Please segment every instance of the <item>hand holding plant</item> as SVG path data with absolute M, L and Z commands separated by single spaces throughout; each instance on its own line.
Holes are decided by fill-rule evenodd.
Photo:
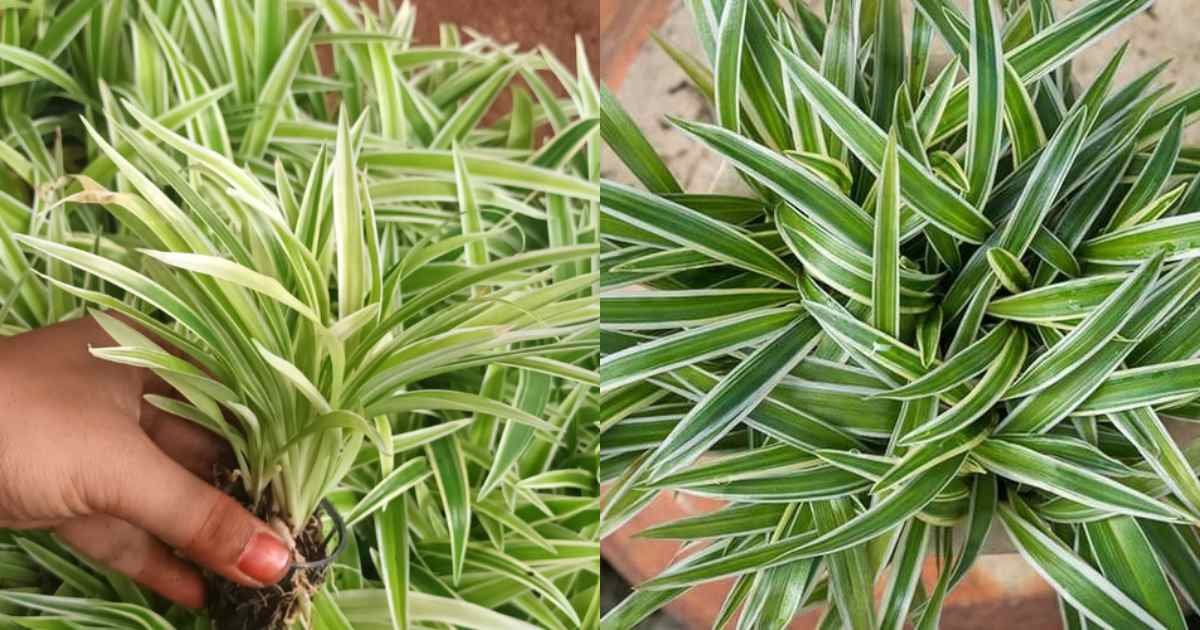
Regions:
M 268 525 L 252 515 L 234 500 L 205 481 L 227 454 L 228 446 L 206 429 L 144 403 L 144 394 L 168 394 L 169 386 L 146 369 L 111 363 L 90 355 L 88 346 L 109 346 L 114 343 L 92 317 L 70 321 L 0 340 L 0 410 L 0 527 L 12 529 L 53 529 L 62 540 L 90 558 L 132 578 L 180 604 L 196 609 L 204 604 L 205 584 L 199 571 L 171 552 L 174 548 L 206 568 L 240 584 L 254 586 L 277 582 L 286 572 L 290 552 Z
M 206 576 L 209 597 L 202 612 L 171 605 L 73 551 L 61 535 L 0 529 L 0 630 L 50 623 L 117 629 L 415 628 L 443 624 L 474 628 L 592 628 L 599 621 L 595 404 L 598 305 L 595 296 L 599 186 L 598 94 L 581 50 L 578 77 L 546 51 L 525 51 L 445 25 L 438 46 L 415 45 L 413 5 L 381 3 L 377 10 L 338 0 L 300 4 L 249 0 L 117 3 L 76 0 L 0 12 L 0 73 L 19 82 L 0 97 L 0 334 L 11 335 L 92 314 L 109 337 L 89 344 L 92 358 L 155 373 L 176 395 L 133 389 L 154 412 L 182 418 L 231 445 L 212 483 L 281 534 L 296 570 L 271 588 L 253 588 L 221 567 Z M 485 115 L 507 90 L 513 98 L 511 113 L 494 121 Z M 169 512 L 176 496 L 146 501 Z M 121 417 L 134 430 L 140 402 Z

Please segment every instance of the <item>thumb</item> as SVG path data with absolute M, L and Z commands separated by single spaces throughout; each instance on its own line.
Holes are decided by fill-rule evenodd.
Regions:
M 200 565 L 230 580 L 247 586 L 258 587 L 278 582 L 286 575 L 291 557 L 290 549 L 266 523 L 252 515 L 235 500 L 197 477 L 170 458 L 147 439 L 133 450 L 109 479 L 97 479 L 109 486 L 95 495 L 107 497 L 107 505 L 96 506 L 99 510 L 139 526 Z

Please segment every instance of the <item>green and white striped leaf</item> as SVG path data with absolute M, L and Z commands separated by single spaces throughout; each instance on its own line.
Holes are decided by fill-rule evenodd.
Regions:
M 1001 504 L 1000 515 L 1012 541 L 1023 556 L 1055 589 L 1059 595 L 1094 622 L 1110 628 L 1143 627 L 1154 628 L 1167 628 L 1163 624 L 1060 541 L 1022 517 L 1009 504 Z
M 786 284 L 794 283 L 794 272 L 769 251 L 737 231 L 698 212 L 658 197 L 654 197 L 613 182 L 604 182 L 601 195 L 604 211 L 614 217 L 685 247 L 689 247 L 717 260 L 774 278 Z
M 970 106 L 967 123 L 969 135 L 966 153 L 966 168 L 968 176 L 967 201 L 976 207 L 989 195 L 1001 154 L 1000 146 L 1004 109 L 1000 104 L 1005 102 L 1004 57 L 998 29 L 993 14 L 992 3 L 987 0 L 972 0 L 970 63 Z
M 805 317 L 800 317 L 769 340 L 732 371 L 685 416 L 671 433 L 652 453 L 645 466 L 653 481 L 690 464 L 739 421 L 752 411 L 793 366 L 801 360 L 813 343 L 815 335 L 805 333 L 811 322 Z
M 1163 627 L 1181 629 L 1186 627 L 1182 612 L 1173 594 L 1169 583 L 1146 537 L 1141 530 L 1136 520 L 1127 516 L 1122 516 L 1086 523 L 1084 527 L 1092 554 L 1102 573 L 1118 588 L 1149 612 Z
M 677 368 L 720 356 L 775 336 L 798 316 L 795 308 L 757 310 L 740 316 L 726 318 L 711 324 L 689 329 L 628 348 L 606 356 L 601 360 L 600 371 L 603 391 L 609 391 L 617 387 Z
M 995 403 L 999 401 L 1020 372 L 1028 351 L 1028 338 L 1022 330 L 1009 336 L 1004 346 L 969 394 L 944 413 L 925 424 L 917 426 L 902 439 L 901 445 L 910 446 L 934 440 L 961 430 L 987 413 Z
M 888 398 L 907 400 L 938 394 L 961 384 L 971 377 L 988 368 L 995 356 L 1008 345 L 1008 340 L 1017 333 L 1010 324 L 1004 323 L 990 330 L 984 337 L 957 353 L 943 364 L 932 369 L 919 378 L 906 385 L 889 391 L 881 395 Z
M 884 334 L 895 337 L 899 335 L 900 323 L 900 219 L 901 210 L 897 138 L 894 131 L 889 137 L 883 160 L 883 169 L 877 193 L 873 255 L 872 302 L 872 321 L 875 328 Z
M 998 438 L 986 440 L 972 451 L 971 457 L 987 469 L 997 474 L 1098 509 L 1152 519 L 1172 521 L 1186 518 L 1181 512 L 1171 506 L 1080 466 Z

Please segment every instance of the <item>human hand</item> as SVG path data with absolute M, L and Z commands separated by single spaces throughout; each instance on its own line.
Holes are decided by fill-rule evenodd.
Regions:
M 197 608 L 205 603 L 205 584 L 199 571 L 171 550 L 237 583 L 254 587 L 278 582 L 286 572 L 291 553 L 270 527 L 206 481 L 228 448 L 217 436 L 186 420 L 162 412 L 142 400 L 145 393 L 167 394 L 170 388 L 148 370 L 112 363 L 93 357 L 87 349 L 116 344 L 91 316 L 0 340 L 0 529 L 53 529 L 62 540 L 86 556 L 149 587 L 181 605 Z

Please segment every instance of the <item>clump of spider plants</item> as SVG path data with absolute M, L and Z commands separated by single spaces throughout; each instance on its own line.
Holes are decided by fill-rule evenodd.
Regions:
M 911 25 L 904 25 L 898 2 L 833 1 L 823 17 L 798 2 L 690 1 L 705 60 L 665 46 L 713 105 L 714 122 L 670 120 L 677 129 L 705 145 L 741 177 L 743 192 L 687 193 L 611 94 L 602 94 L 603 137 L 642 185 L 602 182 L 602 479 L 610 482 L 602 533 L 624 525 L 662 489 L 715 497 L 728 503 L 716 513 L 657 525 L 640 536 L 691 542 L 689 551 L 604 617 L 604 628 L 627 628 L 698 583 L 736 578 L 714 627 L 783 628 L 799 610 L 825 605 L 825 625 L 858 628 L 936 628 L 946 599 L 976 560 L 996 519 L 1014 546 L 1057 591 L 1067 626 L 1185 628 L 1184 611 L 1197 605 L 1200 448 L 1173 440 L 1169 418 L 1200 419 L 1200 180 L 1181 133 L 1200 108 L 1200 90 L 1170 98 L 1153 83 L 1161 65 L 1120 86 L 1113 82 L 1126 50 L 1122 47 L 1091 83 L 1079 83 L 1069 63 L 1115 26 L 1149 6 L 1148 0 L 1092 0 L 1059 17 L 1048 2 L 974 0 L 966 11 L 947 1 L 918 2 Z M 951 52 L 948 62 L 927 81 L 935 37 Z M 921 566 L 937 558 L 938 579 L 923 584 Z
M 149 396 L 147 403 L 197 423 L 229 441 L 237 462 L 217 475 L 223 488 L 293 540 L 295 569 L 279 587 L 248 590 L 214 578 L 207 612 L 168 607 L 123 577 L 94 568 L 50 535 L 0 531 L 0 626 L 63 623 L 108 628 L 153 628 L 418 627 L 443 622 L 475 627 L 581 627 L 599 620 L 595 403 L 598 186 L 598 96 L 582 48 L 574 72 L 544 50 L 527 52 L 445 25 L 440 46 L 413 45 L 414 6 L 381 3 L 378 12 L 342 2 L 104 2 L 77 0 L 0 8 L 0 73 L 9 80 L 0 99 L 0 321 L 5 335 L 92 313 L 117 343 L 92 352 L 103 359 L 149 368 L 171 384 L 177 396 Z M 504 92 L 511 93 L 512 111 L 494 120 L 487 115 Z M 330 558 L 341 538 L 346 551 Z

